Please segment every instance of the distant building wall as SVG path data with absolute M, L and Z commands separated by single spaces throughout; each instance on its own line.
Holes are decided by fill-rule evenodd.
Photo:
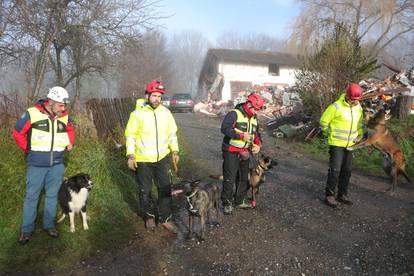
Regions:
M 267 65 L 254 64 L 230 63 L 219 63 L 218 70 L 223 75 L 224 79 L 224 85 L 222 91 L 222 100 L 231 100 L 231 82 L 237 81 L 242 82 L 251 82 L 252 85 L 277 84 L 282 85 L 287 85 L 292 86 L 295 82 L 295 69 L 293 68 L 282 66 L 279 67 L 279 76 L 269 74 L 269 66 Z

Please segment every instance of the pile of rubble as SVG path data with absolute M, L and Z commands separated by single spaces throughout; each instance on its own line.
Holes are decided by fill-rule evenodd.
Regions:
M 194 106 L 194 111 L 202 113 L 212 117 L 219 117 L 223 116 L 238 104 L 242 102 L 246 101 L 248 95 L 253 92 L 259 93 L 263 98 L 265 102 L 265 108 L 257 114 L 259 122 L 262 126 L 266 126 L 270 134 L 278 138 L 292 138 L 297 136 L 304 137 L 305 140 L 309 140 L 316 136 L 319 132 L 318 119 L 307 117 L 302 111 L 302 104 L 298 94 L 290 92 L 287 88 L 283 90 L 265 86 L 254 86 L 246 91 L 240 91 L 237 97 L 232 101 L 212 101 L 200 102 Z M 379 105 L 381 108 L 390 109 L 395 105 L 397 96 L 402 95 L 414 96 L 414 67 L 410 69 L 402 72 L 398 71 L 394 75 L 383 80 L 373 79 L 360 80 L 359 84 L 363 90 L 363 105 L 367 108 L 374 108 Z M 386 65 L 389 69 L 396 70 Z M 414 103 L 412 107 L 414 114 Z
M 363 90 L 363 99 L 375 99 L 376 97 L 384 95 L 389 96 L 395 96 L 400 94 L 404 94 L 414 96 L 414 66 L 410 69 L 405 71 L 398 72 L 395 74 L 382 80 L 374 79 L 368 79 L 360 81 L 359 84 Z
M 283 90 L 265 86 L 258 86 L 256 85 L 249 89 L 240 91 L 234 100 L 217 100 L 201 101 L 194 106 L 194 112 L 198 112 L 213 117 L 218 117 L 223 116 L 235 106 L 240 103 L 245 102 L 249 94 L 253 92 L 259 93 L 261 95 L 265 102 L 263 111 L 260 112 L 259 119 L 272 119 L 279 116 L 285 116 L 295 111 L 300 111 L 295 107 L 301 106 L 299 95 L 289 92 L 287 88 Z

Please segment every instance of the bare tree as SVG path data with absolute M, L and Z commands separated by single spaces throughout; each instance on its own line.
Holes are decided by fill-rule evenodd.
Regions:
M 201 32 L 192 30 L 187 30 L 173 36 L 170 43 L 170 52 L 173 63 L 172 64 L 174 71 L 174 77 L 171 84 L 171 90 L 178 92 L 189 92 L 194 95 L 197 87 L 199 74 L 207 51 L 210 46 L 210 42 L 203 36 Z
M 369 56 L 374 57 L 399 39 L 413 33 L 414 29 L 414 1 L 410 0 L 387 0 L 381 1 L 359 0 L 298 0 L 303 4 L 303 8 L 294 25 L 290 41 L 294 45 L 299 46 L 299 49 L 309 49 L 316 45 L 319 45 L 321 38 L 334 28 L 335 24 L 340 23 L 345 23 L 353 27 L 364 43 L 368 43 L 369 46 L 367 52 Z
M 144 34 L 140 40 L 132 39 L 123 42 L 122 50 L 118 59 L 119 61 L 119 72 L 120 79 L 119 94 L 122 96 L 127 96 L 142 97 L 144 94 L 145 84 L 152 79 L 158 79 L 164 82 L 168 91 L 170 90 L 169 87 L 172 77 L 171 59 L 167 49 L 167 41 L 164 35 L 157 31 L 151 31 Z
M 83 75 L 108 70 L 115 62 L 111 62 L 109 57 L 115 55 L 121 50 L 122 41 L 131 38 L 138 39 L 141 33 L 156 26 L 156 21 L 162 17 L 156 11 L 158 0 L 88 0 L 84 1 L 68 0 L 43 0 L 35 1 L 21 0 L 17 1 L 3 2 L 0 25 L 1 30 L 5 30 L 0 37 L 0 49 L 0 53 L 8 53 L 25 68 L 31 68 L 32 73 L 28 75 L 29 89 L 28 95 L 32 100 L 38 97 L 47 70 L 51 68 L 55 74 L 57 84 L 65 87 L 76 79 L 76 92 L 75 100 L 79 98 L 80 92 L 80 80 Z M 5 10 L 10 11 L 10 16 L 5 17 Z
M 284 50 L 284 41 L 280 39 L 264 34 L 257 34 L 253 33 L 245 35 L 241 35 L 236 32 L 225 32 L 217 38 L 217 46 L 221 48 L 234 49 L 259 50 L 257 51 L 280 51 Z

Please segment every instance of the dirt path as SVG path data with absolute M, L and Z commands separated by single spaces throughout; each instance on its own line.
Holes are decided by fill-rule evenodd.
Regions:
M 261 190 L 257 208 L 253 210 L 236 210 L 233 216 L 225 216 L 219 228 L 209 228 L 205 243 L 185 239 L 185 212 L 178 210 L 176 216 L 182 233 L 176 237 L 172 237 L 161 229 L 157 229 L 155 233 L 138 233 L 128 246 L 119 252 L 101 252 L 95 257 L 80 264 L 78 268 L 67 273 L 71 275 L 87 275 L 101 273 L 109 275 L 325 275 L 414 275 L 414 188 L 406 185 L 398 189 L 394 197 L 382 191 L 388 186 L 385 178 L 354 173 L 351 180 L 350 195 L 354 202 L 352 207 L 341 206 L 334 210 L 322 204 L 327 165 L 297 153 L 289 153 L 285 144 L 275 145 L 275 139 L 267 137 L 263 152 L 276 157 L 280 165 L 273 171 L 269 173 L 266 181 Z M 210 174 L 220 173 L 221 163 L 220 145 L 222 137 L 219 130 L 220 121 L 191 114 L 176 114 L 178 124 L 192 149 L 193 168 L 190 178 L 205 178 Z

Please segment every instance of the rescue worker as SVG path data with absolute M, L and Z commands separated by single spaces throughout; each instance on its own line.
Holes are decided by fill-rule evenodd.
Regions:
M 125 130 L 126 144 L 126 154 L 128 158 L 128 167 L 135 172 L 139 193 L 139 207 L 147 229 L 155 229 L 156 212 L 150 205 L 150 194 L 153 181 L 156 184 L 158 192 L 158 199 L 157 206 L 159 215 L 158 220 L 164 228 L 172 232 L 176 233 L 177 229 L 175 225 L 171 220 L 172 216 L 171 207 L 171 189 L 168 172 L 168 168 L 170 164 L 169 156 L 171 155 L 173 164 L 178 164 L 179 160 L 179 150 L 177 137 L 176 133 L 177 129 L 176 123 L 170 111 L 160 103 L 165 90 L 164 86 L 160 81 L 154 80 L 147 84 L 145 92 L 145 101 L 137 102 L 136 108 L 131 114 Z
M 263 108 L 263 98 L 258 94 L 254 93 L 249 95 L 246 101 L 239 104 L 232 110 L 226 114 L 221 126 L 221 131 L 224 135 L 222 146 L 223 162 L 223 189 L 221 198 L 224 209 L 224 214 L 231 215 L 233 210 L 233 205 L 239 208 L 247 209 L 252 207 L 251 203 L 247 201 L 248 181 L 249 161 L 252 153 L 256 154 L 260 151 L 261 141 L 258 129 L 258 125 L 256 113 Z M 236 187 L 235 193 L 234 186 Z
M 51 237 L 57 238 L 59 234 L 55 227 L 57 195 L 61 185 L 64 172 L 63 154 L 65 150 L 69 151 L 72 150 L 75 136 L 74 127 L 70 119 L 66 110 L 66 104 L 70 102 L 68 93 L 64 88 L 56 86 L 50 89 L 47 95 L 47 99 L 39 100 L 34 107 L 29 108 L 16 123 L 13 133 L 13 137 L 18 145 L 27 155 L 26 193 L 23 208 L 23 219 L 19 241 L 22 244 L 26 244 L 30 239 L 35 227 L 35 221 L 37 213 L 37 207 L 41 191 L 45 188 L 45 197 L 43 219 L 43 227 L 47 234 Z
M 363 111 L 359 102 L 362 98 L 362 89 L 358 84 L 352 83 L 346 87 L 346 93 L 343 93 L 337 101 L 327 107 L 320 119 L 321 130 L 328 140 L 330 157 L 329 162 L 329 166 L 325 194 L 325 203 L 329 206 L 333 208 L 337 206 L 338 202 L 349 205 L 353 205 L 348 196 L 348 185 L 350 180 L 352 168 L 352 151 L 349 151 L 347 148 L 352 146 L 363 137 L 364 130 L 363 117 Z

